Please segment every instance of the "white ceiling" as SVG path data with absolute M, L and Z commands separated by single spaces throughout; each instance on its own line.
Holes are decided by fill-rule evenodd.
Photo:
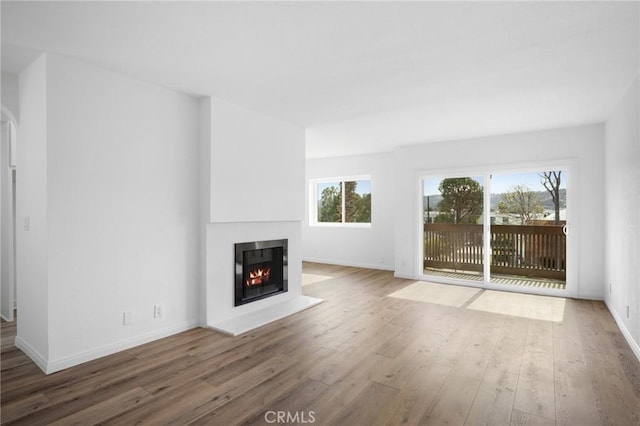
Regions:
M 307 157 L 316 157 L 384 151 L 398 145 L 532 130 L 604 121 L 640 69 L 639 2 L 172 2 L 2 2 L 2 69 L 17 74 L 41 51 L 64 54 L 192 95 L 211 95 L 307 127 Z

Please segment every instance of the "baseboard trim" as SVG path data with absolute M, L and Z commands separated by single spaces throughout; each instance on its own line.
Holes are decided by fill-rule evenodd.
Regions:
M 92 350 L 48 362 L 25 341 L 16 336 L 15 341 L 15 345 L 34 361 L 35 364 L 46 374 L 50 374 L 90 361 L 147 343 L 201 326 L 201 320 L 195 319 L 169 327 L 154 331 L 100 347 Z
M 412 275 L 408 274 L 398 273 L 399 272 L 394 272 L 394 277 L 397 278 L 405 279 L 410 280 L 416 280 L 418 281 L 422 279 L 423 278 L 416 277 Z
M 364 263 L 354 262 L 347 262 L 316 258 L 303 257 L 302 261 L 305 262 L 327 264 L 332 265 L 352 267 L 356 267 L 360 268 L 369 269 L 389 271 L 393 271 L 394 269 L 385 265 Z
M 14 345 L 28 356 L 43 372 L 47 373 L 47 362 L 45 358 L 27 342 L 18 336 L 16 336 L 14 340 Z
M 617 313 L 609 304 L 605 298 L 604 302 L 615 321 L 621 331 L 627 342 L 629 344 L 639 362 L 640 360 L 640 347 L 639 343 L 634 341 L 633 337 L 622 320 L 622 319 Z

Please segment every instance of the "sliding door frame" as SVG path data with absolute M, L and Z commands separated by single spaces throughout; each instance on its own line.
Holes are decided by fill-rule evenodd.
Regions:
M 577 210 L 579 194 L 575 184 L 575 178 L 578 174 L 578 160 L 571 158 L 556 160 L 530 162 L 524 163 L 500 164 L 477 167 L 455 168 L 423 170 L 416 172 L 416 218 L 415 225 L 417 263 L 416 278 L 426 281 L 475 287 L 486 289 L 562 297 L 575 297 L 578 293 L 578 247 Z M 566 222 L 568 231 L 567 235 L 566 254 L 567 264 L 565 289 L 561 290 L 500 284 L 490 282 L 490 264 L 487 260 L 490 252 L 490 196 L 491 192 L 490 177 L 493 174 L 521 173 L 546 171 L 548 170 L 561 170 L 565 171 L 567 217 Z M 424 241 L 423 180 L 427 178 L 439 178 L 462 177 L 483 176 L 483 247 L 484 251 L 483 274 L 483 281 L 475 281 L 442 277 L 425 274 L 424 265 Z

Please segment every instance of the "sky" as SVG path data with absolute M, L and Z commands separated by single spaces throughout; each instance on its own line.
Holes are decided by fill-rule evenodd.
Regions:
M 541 183 L 537 172 L 531 173 L 523 173 L 493 174 L 491 182 L 491 193 L 497 194 L 507 192 L 515 185 L 525 185 L 533 191 L 545 191 L 544 187 Z M 424 195 L 439 195 L 438 186 L 442 179 L 438 177 L 424 179 Z M 563 170 L 560 188 L 566 188 L 566 172 Z M 471 176 L 482 185 L 483 185 L 483 176 Z

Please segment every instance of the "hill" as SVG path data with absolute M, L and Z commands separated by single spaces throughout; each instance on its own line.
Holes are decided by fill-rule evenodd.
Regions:
M 540 196 L 544 210 L 553 210 L 554 206 L 552 198 L 548 191 L 534 191 Z M 434 195 L 424 196 L 424 205 L 426 210 L 427 202 L 427 198 L 429 198 L 429 206 L 432 211 L 438 211 L 437 207 L 443 197 L 439 194 Z M 491 194 L 490 200 L 491 210 L 495 210 L 502 197 L 502 193 L 498 194 Z M 566 189 L 560 189 L 560 208 L 562 209 L 566 208 Z

